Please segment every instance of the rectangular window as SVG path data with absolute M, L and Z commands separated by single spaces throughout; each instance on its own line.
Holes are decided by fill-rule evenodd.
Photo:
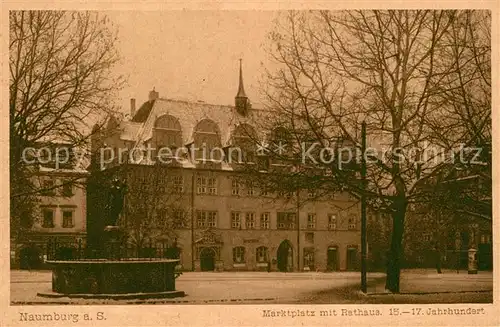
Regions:
M 63 218 L 62 227 L 65 228 L 73 228 L 74 226 L 73 211 L 68 210 L 64 210 L 63 213 Z
M 216 178 L 212 177 L 211 177 L 209 178 L 208 179 L 208 193 L 211 195 L 216 195 L 217 193 L 217 187 Z
M 329 214 L 328 217 L 328 229 L 331 230 L 336 230 L 337 228 L 337 218 L 335 214 Z
M 288 228 L 291 229 L 295 229 L 296 219 L 296 214 L 294 213 L 289 213 L 288 216 Z
M 277 225 L 278 229 L 286 229 L 287 225 L 287 220 L 286 222 L 287 214 L 288 213 L 278 212 L 277 215 Z
M 314 270 L 315 268 L 315 263 L 314 248 L 304 248 L 304 269 Z
M 240 195 L 240 183 L 238 181 L 234 180 L 232 180 L 232 195 Z
M 268 262 L 268 251 L 267 247 L 261 246 L 263 247 L 258 247 L 256 250 L 256 261 L 260 263 L 267 262 Z
M 216 227 L 217 225 L 217 212 L 215 211 L 209 211 L 207 214 L 207 227 Z
M 201 228 L 205 227 L 206 217 L 206 212 L 204 211 L 197 211 L 197 225 L 200 229 Z
M 255 195 L 255 191 L 252 183 L 248 183 L 247 186 L 247 195 L 249 196 L 253 196 Z
M 277 228 L 280 229 L 286 229 L 286 213 L 277 212 Z
M 245 248 L 243 247 L 237 247 L 233 248 L 233 262 L 236 263 L 244 263 L 245 261 Z
M 169 216 L 166 209 L 160 209 L 156 210 L 156 219 L 150 224 L 156 228 L 160 228 L 167 225 L 168 219 L 169 221 Z
M 349 217 L 348 220 L 348 230 L 356 230 L 356 221 L 354 217 Z
M 307 217 L 307 229 L 315 229 L 316 227 L 316 214 L 314 213 L 309 213 Z
M 423 241 L 427 242 L 431 241 L 432 237 L 433 236 L 429 233 L 424 233 L 422 236 Z
M 216 227 L 217 225 L 217 212 L 215 211 L 197 211 L 196 219 L 198 228 Z
M 269 192 L 268 191 L 264 189 L 265 190 L 261 190 L 260 195 L 264 197 L 265 197 L 269 196 Z
M 263 229 L 269 229 L 270 227 L 270 213 L 266 212 L 267 213 L 262 213 L 260 219 L 260 228 Z
M 66 182 L 62 187 L 62 195 L 65 197 L 70 197 L 74 195 L 73 188 L 73 184 L 69 182 Z
M 174 176 L 173 179 L 173 185 L 174 191 L 178 193 L 182 193 L 184 190 L 184 183 L 183 176 Z
M 278 229 L 294 229 L 295 227 L 296 215 L 295 213 L 285 212 L 278 212 L 277 215 L 278 225 Z
M 165 185 L 168 184 L 168 180 L 167 176 L 163 175 L 157 177 L 157 183 L 161 185 Z
M 247 212 L 249 213 L 246 213 L 246 217 L 245 221 L 246 225 L 246 229 L 254 229 L 255 227 L 255 213 L 251 212 Z
M 177 209 L 179 210 L 175 210 L 173 214 L 173 227 L 177 229 L 187 228 L 186 227 L 186 221 L 187 223 L 186 215 L 186 211 L 185 211 L 181 209 Z
M 47 228 L 53 228 L 54 226 L 54 210 L 52 209 L 48 209 L 48 208 L 42 210 L 43 219 L 42 223 L 42 227 Z
M 207 192 L 207 178 L 202 176 L 198 176 L 197 179 L 197 193 L 200 194 L 206 194 Z
M 306 241 L 310 243 L 314 243 L 314 232 L 309 232 L 305 233 L 305 235 Z
M 241 216 L 240 212 L 231 212 L 231 228 L 236 229 L 240 229 L 241 227 Z

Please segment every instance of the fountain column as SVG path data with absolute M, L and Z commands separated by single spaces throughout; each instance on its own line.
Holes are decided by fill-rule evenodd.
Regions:
M 100 242 L 98 250 L 98 258 L 80 258 L 76 259 L 47 261 L 52 267 L 52 292 L 39 292 L 37 296 L 48 297 L 90 298 L 124 299 L 134 298 L 138 299 L 145 298 L 159 298 L 184 296 L 184 292 L 175 290 L 175 267 L 178 263 L 179 259 L 164 259 L 144 260 L 134 257 L 128 257 L 124 249 L 126 234 L 116 223 L 121 212 L 126 191 L 126 184 L 114 178 L 110 191 L 110 196 L 107 208 L 108 213 L 104 228 L 100 234 Z M 124 258 L 129 260 L 120 260 Z

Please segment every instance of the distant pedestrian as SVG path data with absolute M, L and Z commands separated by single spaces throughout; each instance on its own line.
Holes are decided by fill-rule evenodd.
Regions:
M 267 262 L 267 272 L 270 272 L 271 270 L 271 262 L 269 259 Z
M 441 255 L 438 244 L 436 244 L 434 250 L 435 248 L 435 261 L 436 265 L 437 273 L 440 274 L 442 273 L 441 268 Z
M 29 253 L 26 259 L 26 268 L 30 273 L 32 269 L 31 265 L 32 259 L 32 255 L 33 254 Z

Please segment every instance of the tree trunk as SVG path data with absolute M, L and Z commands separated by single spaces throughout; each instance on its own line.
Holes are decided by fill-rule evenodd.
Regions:
M 396 211 L 392 214 L 393 224 L 392 237 L 391 241 L 390 254 L 388 261 L 386 276 L 386 284 L 385 288 L 393 293 L 399 293 L 400 289 L 400 275 L 402 251 L 402 244 L 404 229 L 404 221 L 406 210 L 406 206 L 403 202 L 396 205 Z

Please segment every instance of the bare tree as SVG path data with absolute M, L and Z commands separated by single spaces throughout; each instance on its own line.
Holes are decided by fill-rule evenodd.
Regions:
M 117 113 L 113 101 L 113 95 L 122 85 L 121 77 L 113 73 L 112 69 L 118 61 L 118 55 L 115 44 L 117 39 L 115 30 L 107 18 L 94 12 L 38 11 L 10 11 L 9 16 L 9 58 L 10 80 L 9 91 L 10 141 L 11 213 L 11 231 L 17 231 L 21 220 L 33 221 L 33 211 L 26 209 L 33 207 L 41 190 L 40 186 L 30 180 L 31 175 L 25 159 L 26 149 L 30 147 L 38 147 L 51 143 L 64 143 L 70 148 L 79 148 L 83 150 L 87 147 L 92 126 L 103 122 L 108 115 Z
M 436 191 L 431 195 L 443 200 L 437 202 L 443 209 L 486 219 L 491 221 L 492 213 L 492 195 L 491 118 L 491 17 L 489 12 L 476 12 L 468 10 L 460 13 L 454 23 L 445 36 L 448 47 L 442 47 L 439 56 L 440 60 L 439 65 L 450 68 L 444 83 L 434 86 L 441 91 L 435 101 L 443 110 L 442 115 L 428 115 L 428 124 L 434 127 L 434 142 L 445 145 L 460 142 L 464 148 L 461 154 L 466 158 L 460 165 L 450 164 L 443 167 L 431 185 Z M 454 197 L 456 201 L 448 201 Z
M 272 46 L 271 53 L 279 68 L 268 73 L 265 92 L 271 114 L 260 126 L 269 131 L 271 143 L 266 154 L 272 161 L 286 163 L 286 168 L 271 167 L 273 172 L 260 180 L 268 187 L 293 189 L 312 188 L 326 192 L 347 191 L 356 196 L 366 195 L 371 209 L 387 213 L 393 222 L 387 271 L 386 288 L 393 292 L 399 292 L 405 216 L 409 205 L 421 201 L 431 178 L 445 166 L 453 165 L 453 159 L 466 138 L 449 137 L 466 131 L 469 117 L 461 116 L 457 110 L 462 108 L 450 80 L 469 69 L 468 65 L 481 66 L 487 53 L 474 54 L 468 64 L 442 59 L 441 55 L 446 52 L 453 54 L 453 40 L 464 47 L 470 47 L 469 41 L 457 39 L 453 31 L 463 25 L 464 15 L 477 20 L 476 12 L 446 11 L 390 11 L 292 12 L 278 22 L 275 30 L 270 37 Z M 359 178 L 360 121 L 367 123 L 369 151 L 363 154 L 368 161 L 366 189 Z M 486 102 L 481 106 L 470 103 L 484 117 L 473 128 L 478 127 L 490 115 L 491 109 Z M 473 40 L 482 39 L 484 33 L 469 24 L 468 33 Z M 274 138 L 277 127 L 285 131 L 286 137 Z M 439 136 L 436 131 L 443 131 L 446 125 L 449 131 Z M 275 145 L 286 144 L 286 151 Z M 475 70 L 486 75 L 484 68 Z
M 125 199 L 124 210 L 118 225 L 123 226 L 128 235 L 128 242 L 140 252 L 151 244 L 159 242 L 169 246 L 173 245 L 177 237 L 177 230 L 188 227 L 188 217 L 187 206 L 182 201 L 186 199 L 184 195 L 184 182 L 181 171 L 176 171 L 160 164 L 149 166 L 125 165 L 128 190 Z

